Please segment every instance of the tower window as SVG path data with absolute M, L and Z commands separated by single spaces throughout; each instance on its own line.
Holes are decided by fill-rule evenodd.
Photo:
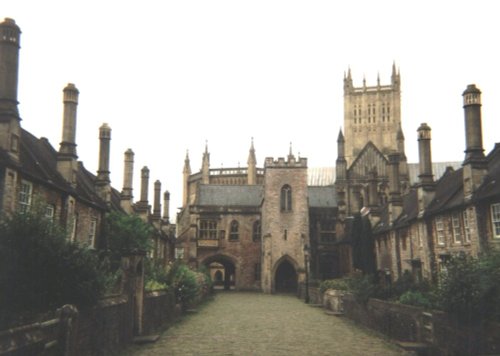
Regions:
M 234 219 L 231 223 L 230 228 L 229 240 L 231 241 L 235 241 L 239 239 L 239 225 L 237 221 L 235 220 Z
M 280 204 L 282 213 L 283 212 L 287 212 L 292 210 L 292 191 L 290 186 L 288 185 L 284 185 L 281 189 L 281 204 Z

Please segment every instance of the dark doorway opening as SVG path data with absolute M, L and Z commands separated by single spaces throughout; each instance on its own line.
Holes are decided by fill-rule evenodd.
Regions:
M 296 293 L 298 285 L 297 280 L 297 274 L 295 269 L 293 265 L 288 261 L 284 260 L 278 267 L 276 271 L 275 278 L 275 291 L 279 293 Z

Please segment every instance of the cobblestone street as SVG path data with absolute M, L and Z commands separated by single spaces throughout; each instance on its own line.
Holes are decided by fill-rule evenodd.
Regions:
M 130 355 L 282 355 L 404 355 L 403 351 L 368 330 L 357 326 L 347 319 L 325 314 L 323 309 L 310 306 L 293 296 L 250 293 L 225 292 L 216 294 L 214 300 L 201 307 L 196 313 L 189 314 L 181 321 L 167 330 L 156 343 L 132 347 L 126 354 Z

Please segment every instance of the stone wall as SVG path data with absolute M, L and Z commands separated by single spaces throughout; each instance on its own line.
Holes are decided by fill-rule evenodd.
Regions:
M 77 312 L 69 322 L 62 322 L 57 318 L 0 332 L 0 354 L 39 354 L 49 345 L 53 345 L 50 350 L 56 350 L 56 354 L 76 356 L 118 354 L 118 352 L 132 343 L 136 332 L 133 321 L 134 316 L 132 302 L 127 296 L 122 295 L 103 299 L 95 307 Z M 174 293 L 162 291 L 149 293 L 144 296 L 143 335 L 151 334 L 173 321 L 179 316 L 180 308 L 176 307 Z
M 500 354 L 500 324 L 490 322 L 472 326 L 465 326 L 460 324 L 445 313 L 440 311 L 426 311 L 425 309 L 382 300 L 370 299 L 366 305 L 357 302 L 351 294 L 345 294 L 343 298 L 343 309 L 344 315 L 358 323 L 376 330 L 395 340 L 427 344 L 432 355 L 455 355 Z

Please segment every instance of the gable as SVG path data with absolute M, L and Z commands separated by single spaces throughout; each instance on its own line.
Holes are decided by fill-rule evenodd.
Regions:
M 388 177 L 387 170 L 388 161 L 378 148 L 371 142 L 368 142 L 349 168 L 348 171 L 348 177 L 352 179 L 363 179 L 367 177 L 370 170 L 375 169 L 378 177 Z

